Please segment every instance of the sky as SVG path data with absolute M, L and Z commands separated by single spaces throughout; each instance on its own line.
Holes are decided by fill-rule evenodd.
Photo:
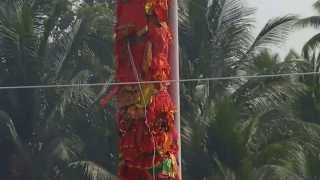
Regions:
M 315 0 L 245 0 L 247 6 L 251 7 L 255 7 L 257 9 L 256 16 L 256 33 L 258 33 L 263 27 L 269 19 L 290 14 L 298 15 L 300 17 L 306 17 L 314 15 L 320 15 L 313 9 L 312 5 L 317 1 Z M 281 47 L 274 49 L 283 56 L 291 49 L 294 49 L 299 52 L 300 52 L 303 44 L 314 35 L 318 32 L 320 32 L 320 29 L 317 30 L 310 28 L 307 29 L 297 30 L 297 32 L 292 33 L 289 37 L 288 41 Z

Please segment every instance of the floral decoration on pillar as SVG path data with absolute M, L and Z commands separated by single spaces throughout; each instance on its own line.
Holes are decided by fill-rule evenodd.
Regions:
M 100 104 L 104 107 L 109 99 L 114 96 L 117 98 L 117 126 L 120 136 L 119 149 L 121 162 L 119 163 L 118 180 L 133 180 L 152 179 L 155 174 L 156 180 L 178 180 L 178 162 L 176 158 L 178 153 L 177 136 L 174 124 L 174 116 L 176 109 L 168 90 L 171 84 L 166 81 L 170 79 L 170 68 L 169 55 L 170 45 L 172 38 L 168 21 L 169 4 L 168 0 L 117 0 L 117 21 L 114 28 L 115 32 L 115 45 L 114 52 L 116 60 L 116 78 L 118 82 L 129 82 L 156 81 L 160 83 L 144 84 L 134 84 L 117 86 L 107 95 L 101 99 Z

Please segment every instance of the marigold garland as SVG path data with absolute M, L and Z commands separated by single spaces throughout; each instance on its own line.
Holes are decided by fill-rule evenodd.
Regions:
M 176 109 L 168 91 L 169 83 L 158 83 L 160 84 L 137 85 L 124 85 L 115 87 L 109 94 L 102 98 L 100 102 L 102 106 L 105 106 L 108 100 L 113 96 L 117 96 L 117 125 L 120 136 L 119 149 L 121 157 L 121 162 L 119 166 L 118 177 L 119 180 L 131 180 L 152 179 L 153 175 L 153 170 L 156 170 L 156 180 L 178 180 L 178 165 L 176 157 L 178 151 L 177 140 L 177 136 L 174 124 L 174 115 Z M 170 79 L 170 75 L 169 50 L 172 37 L 168 23 L 168 16 L 169 4 L 168 0 L 117 0 L 117 22 L 115 26 L 115 43 L 116 71 L 116 77 L 119 82 L 152 81 L 165 81 Z M 130 60 L 133 60 L 136 70 L 135 71 Z M 130 49 L 127 48 L 129 42 Z

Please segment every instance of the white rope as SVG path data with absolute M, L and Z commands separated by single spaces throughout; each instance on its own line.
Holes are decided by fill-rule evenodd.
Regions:
M 131 49 L 130 43 L 128 40 L 127 45 L 127 47 L 130 59 L 130 63 L 132 67 L 136 77 L 136 81 L 137 80 L 139 84 L 138 84 L 140 92 L 144 106 L 144 110 L 145 122 L 144 122 L 147 128 L 148 128 L 148 132 L 150 133 L 153 143 L 153 150 L 152 167 L 152 174 L 153 180 L 156 180 L 155 166 L 156 150 L 156 145 L 155 138 L 153 134 L 151 129 L 148 124 L 147 108 L 147 104 L 146 99 L 143 92 L 142 84 L 140 83 L 141 79 L 138 72 L 137 68 L 134 61 L 133 55 Z
M 320 72 L 307 72 L 303 73 L 288 73 L 280 74 L 260 75 L 251 75 L 235 76 L 219 77 L 203 78 L 185 79 L 175 80 L 155 81 L 150 81 L 122 82 L 115 82 L 95 83 L 90 83 L 70 84 L 62 84 L 42 85 L 31 85 L 11 86 L 4 86 L 0 87 L 0 90 L 15 89 L 26 89 L 47 88 L 63 88 L 72 87 L 87 86 L 91 86 L 120 85 L 124 85 L 145 84 L 155 84 L 167 82 L 170 83 L 180 82 L 181 83 L 187 82 L 204 81 L 213 81 L 226 80 L 243 79 L 264 78 L 280 77 L 297 76 L 318 75 L 320 74 Z

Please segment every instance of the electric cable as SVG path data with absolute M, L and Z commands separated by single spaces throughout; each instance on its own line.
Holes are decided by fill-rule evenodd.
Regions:
M 149 84 L 170 83 L 175 83 L 179 82 L 179 83 L 207 81 L 218 81 L 241 79 L 254 79 L 267 78 L 280 77 L 301 76 L 320 75 L 320 72 L 303 72 L 299 73 L 287 73 L 277 74 L 255 75 L 248 75 L 232 76 L 218 77 L 200 78 L 182 79 L 178 80 L 174 80 L 152 81 L 143 81 L 137 82 L 139 81 L 131 82 L 116 82 L 88 83 L 66 84 L 59 84 L 37 85 L 28 85 L 6 86 L 0 86 L 0 90 L 17 89 L 27 89 L 48 88 L 63 88 L 74 87 L 81 86 L 79 87 L 95 86 L 116 85 L 114 86 L 121 85 L 128 85 L 145 84 Z

